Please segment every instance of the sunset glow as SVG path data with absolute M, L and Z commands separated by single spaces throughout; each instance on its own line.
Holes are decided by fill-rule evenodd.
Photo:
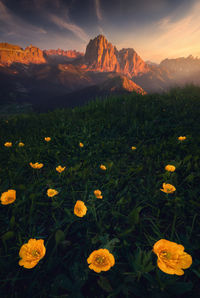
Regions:
M 78 0 L 74 1 L 70 0 L 66 1 L 62 0 L 35 0 L 31 2 L 26 0 L 12 1 L 14 0 L 0 0 L 0 41 L 19 45 L 24 48 L 30 44 L 32 44 L 42 49 L 55 49 L 60 48 L 66 50 L 74 49 L 78 51 L 85 52 L 88 41 L 99 34 L 105 35 L 110 42 L 116 46 L 118 50 L 125 48 L 134 48 L 145 61 L 149 60 L 153 62 L 160 63 L 162 59 L 169 58 L 186 57 L 190 55 L 196 56 L 200 56 L 200 43 L 199 39 L 200 33 L 200 4 L 198 0 L 156 0 L 144 1 L 146 0 L 134 1 L 128 0 L 124 1 L 120 0 L 112 1 L 101 0 L 85 1 Z

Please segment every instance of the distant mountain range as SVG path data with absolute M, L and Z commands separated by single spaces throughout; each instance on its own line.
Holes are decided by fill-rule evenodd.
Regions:
M 19 46 L 6 43 L 0 43 L 0 102 L 14 101 L 21 102 L 25 101 L 30 102 L 35 106 L 43 106 L 43 109 L 59 106 L 75 106 L 91 99 L 97 96 L 135 92 L 142 94 L 154 92 L 163 92 L 176 85 L 183 85 L 187 83 L 192 83 L 200 85 L 200 59 L 190 56 L 186 58 L 168 59 L 163 60 L 159 65 L 149 61 L 145 61 L 131 48 L 122 49 L 118 51 L 116 47 L 109 43 L 102 34 L 89 41 L 85 53 L 81 53 L 74 50 L 43 50 L 31 45 L 24 49 Z

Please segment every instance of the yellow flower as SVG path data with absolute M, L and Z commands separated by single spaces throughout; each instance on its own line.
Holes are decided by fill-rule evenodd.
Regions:
M 84 203 L 83 201 L 79 200 L 78 199 L 74 207 L 74 214 L 78 216 L 78 217 L 82 217 L 86 214 L 87 210 L 87 208 Z
M 132 146 L 131 148 L 132 150 L 136 150 L 136 147 Z
M 58 191 L 57 191 L 53 189 L 49 189 L 47 190 L 47 194 L 49 197 L 53 197 L 58 194 Z
M 18 146 L 21 147 L 23 147 L 25 144 L 23 142 L 19 142 Z
M 171 165 L 167 165 L 166 167 L 165 165 L 165 170 L 169 171 L 170 172 L 174 172 L 176 168 L 175 166 Z
M 192 257 L 184 251 L 184 246 L 178 244 L 174 242 L 169 241 L 165 239 L 161 239 L 155 243 L 153 247 L 153 251 L 157 256 L 158 257 L 157 262 L 158 267 L 164 272 L 168 274 L 184 275 L 184 271 L 181 269 L 186 269 L 190 267 L 192 263 Z
M 101 199 L 104 197 L 101 195 L 101 191 L 100 190 L 96 190 L 95 189 L 94 194 L 96 197 L 97 198 Z
M 115 261 L 114 256 L 110 253 L 108 249 L 99 249 L 94 251 L 93 251 L 87 259 L 87 263 L 90 264 L 89 267 L 91 269 L 98 273 L 99 273 L 102 271 L 108 271 L 113 265 L 114 267 Z
M 85 146 L 84 145 L 84 144 L 80 142 L 79 145 L 81 147 Z
M 5 145 L 3 146 L 10 147 L 12 146 L 12 142 L 7 142 L 3 144 Z
M 106 170 L 106 166 L 101 164 L 100 167 L 102 170 Z
M 43 258 L 46 252 L 46 249 L 44 245 L 44 240 L 40 239 L 38 239 L 40 240 L 32 239 L 33 238 L 29 239 L 28 243 L 25 244 L 20 248 L 19 255 L 21 259 L 19 262 L 19 265 L 24 267 L 25 268 L 30 269 L 36 266 L 39 261 Z
M 186 139 L 186 137 L 185 136 L 181 136 L 177 138 L 179 139 L 178 140 L 182 141 Z
M 66 167 L 61 167 L 60 165 L 56 167 L 56 171 L 58 171 L 60 173 L 65 170 Z
M 11 189 L 7 191 L 2 193 L 0 200 L 1 200 L 1 204 L 6 205 L 13 203 L 16 199 L 16 191 L 12 189 Z
M 36 162 L 34 165 L 31 161 L 30 163 L 29 163 L 31 167 L 35 169 L 39 169 L 43 167 L 43 164 L 41 163 Z
M 50 137 L 45 137 L 45 139 L 44 137 L 45 141 L 49 142 L 51 139 Z
M 162 191 L 166 193 L 173 193 L 176 189 L 173 185 L 169 184 L 163 183 L 163 189 L 159 189 Z

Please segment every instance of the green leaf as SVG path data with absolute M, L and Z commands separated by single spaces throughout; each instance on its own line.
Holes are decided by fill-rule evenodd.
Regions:
M 7 232 L 1 236 L 2 241 L 6 241 L 14 237 L 14 232 L 13 231 L 9 231 Z
M 104 248 L 106 248 L 111 252 L 114 248 L 116 243 L 119 243 L 121 241 L 117 238 L 114 238 L 112 239 L 104 245 Z
M 57 230 L 55 234 L 55 238 L 56 244 L 57 245 L 62 241 L 65 239 L 65 235 L 63 231 L 61 230 Z
M 15 223 L 15 216 L 12 216 L 10 220 L 10 228 L 12 229 L 14 227 Z
M 108 293 L 113 291 L 112 285 L 111 287 L 109 280 L 105 277 L 101 276 L 100 276 L 97 282 L 100 287 L 105 291 Z
M 128 218 L 130 224 L 138 224 L 139 220 L 139 215 L 140 211 L 144 208 L 140 206 L 140 207 L 135 208 L 129 213 Z

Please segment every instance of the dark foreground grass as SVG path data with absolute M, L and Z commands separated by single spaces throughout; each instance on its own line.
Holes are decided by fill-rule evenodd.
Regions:
M 108 98 L 104 101 L 96 100 L 80 108 L 53 111 L 46 114 L 24 114 L 9 117 L 8 122 L 1 120 L 0 127 L 0 194 L 12 188 L 16 190 L 16 201 L 9 205 L 0 205 L 0 298 L 47 297 L 153 297 L 200 297 L 200 191 L 200 88 L 189 86 L 183 89 L 175 89 L 163 95 L 156 94 L 143 96 L 135 95 Z M 157 267 L 157 256 L 152 252 L 153 244 L 162 238 L 184 245 L 186 252 L 192 256 L 193 262 L 190 268 L 184 270 L 184 276 L 170 275 L 163 272 Z M 47 251 L 44 257 L 34 268 L 29 269 L 19 266 L 19 250 L 30 238 L 43 239 Z M 115 264 L 109 271 L 97 273 L 88 268 L 87 259 L 91 253 L 100 248 L 108 248 L 115 258 Z M 83 200 L 87 208 L 87 214 L 81 218 L 74 214 L 74 206 L 77 200 Z M 177 190 L 172 194 L 166 194 L 160 190 L 163 182 L 173 184 Z M 45 166 L 39 170 L 35 170 L 30 167 L 29 162 L 41 162 Z M 56 189 L 59 193 L 53 198 L 48 197 L 46 193 L 48 188 Z M 175 172 L 171 173 L 164 171 L 167 164 L 176 166 Z M 98 199 L 93 195 L 96 189 L 101 190 L 104 199 Z M 55 169 L 59 165 L 67 167 L 60 175 Z M 13 142 L 13 146 L 9 148 L 4 146 L 4 142 Z M 186 141 L 178 142 L 178 136 L 186 136 Z M 100 163 L 107 167 L 106 171 L 100 170 Z M 17 147 L 20 141 L 25 143 L 25 147 Z M 48 136 L 52 138 L 49 143 L 43 139 Z M 83 148 L 79 148 L 79 142 L 84 144 Z M 135 146 L 137 150 L 131 150 L 131 146 Z

